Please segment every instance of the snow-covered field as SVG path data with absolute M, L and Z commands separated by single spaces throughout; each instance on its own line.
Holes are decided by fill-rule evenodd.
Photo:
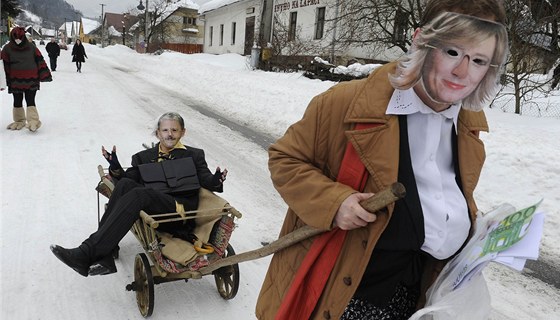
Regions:
M 14 132 L 0 128 L 1 161 L 0 266 L 0 319 L 140 319 L 134 294 L 125 291 L 125 285 L 131 282 L 134 256 L 143 250 L 131 233 L 122 241 L 117 273 L 109 276 L 83 278 L 59 262 L 49 251 L 49 245 L 76 246 L 97 227 L 96 166 L 105 162 L 100 153 L 101 145 L 116 145 L 122 163 L 128 163 L 131 155 L 143 148 L 140 143 L 156 141 L 152 134 L 158 116 L 166 111 L 177 111 L 185 117 L 188 132 L 184 142 L 205 149 L 210 168 L 219 166 L 230 171 L 223 196 L 244 214 L 230 242 L 238 253 L 258 248 L 262 243 L 275 240 L 284 216 L 286 206 L 273 188 L 269 178 L 266 150 L 216 120 L 205 116 L 196 110 L 205 109 L 276 138 L 292 123 L 299 119 L 310 99 L 335 83 L 306 79 L 299 74 L 282 74 L 248 70 L 246 58 L 235 55 L 185 55 L 174 53 L 158 55 L 140 55 L 123 46 L 102 48 L 86 45 L 88 59 L 79 74 L 71 62 L 70 49 L 62 52 L 53 83 L 43 83 L 36 100 L 43 125 L 36 134 L 25 130 Z M 492 132 L 482 135 L 487 147 L 487 162 L 476 194 L 480 208 L 486 211 L 506 201 L 521 209 L 544 198 L 541 208 L 547 213 L 540 257 L 551 265 L 560 266 L 560 208 L 560 138 L 559 119 L 522 117 L 491 109 L 487 113 Z M 240 263 L 241 279 L 238 295 L 232 300 L 225 301 L 217 294 L 213 277 L 156 285 L 154 319 L 254 319 L 254 306 L 270 257 Z M 560 319 L 560 290 L 540 281 L 498 265 L 492 264 L 484 271 L 492 298 L 492 319 Z M 12 97 L 4 91 L 0 93 L 1 106 L 0 125 L 4 128 L 11 120 Z

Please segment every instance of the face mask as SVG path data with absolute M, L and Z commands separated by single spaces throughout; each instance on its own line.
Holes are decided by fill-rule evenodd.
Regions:
M 22 44 L 22 40 L 18 39 L 15 39 L 15 43 L 19 45 L 21 42 Z

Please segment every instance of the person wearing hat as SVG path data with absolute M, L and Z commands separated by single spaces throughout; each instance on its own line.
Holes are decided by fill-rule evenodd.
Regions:
M 36 93 L 40 86 L 40 82 L 47 82 L 52 81 L 51 73 L 40 51 L 33 43 L 29 41 L 23 28 L 19 27 L 14 27 L 10 33 L 10 42 L 3 47 L 0 55 L 4 66 L 8 90 L 9 93 L 13 94 L 14 101 L 13 106 L 13 122 L 8 125 L 6 129 L 13 130 L 19 130 L 25 127 L 34 132 L 42 125 L 37 110 L 35 100 Z M 27 105 L 27 116 L 23 106 L 23 101 L 24 97 Z

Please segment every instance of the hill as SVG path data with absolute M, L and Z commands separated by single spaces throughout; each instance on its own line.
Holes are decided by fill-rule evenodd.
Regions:
M 56 28 L 63 24 L 65 21 L 79 20 L 82 15 L 82 13 L 74 8 L 74 7 L 63 0 L 19 0 L 21 8 L 31 12 L 43 19 L 42 27 L 51 28 Z M 21 13 L 17 18 L 23 18 Z

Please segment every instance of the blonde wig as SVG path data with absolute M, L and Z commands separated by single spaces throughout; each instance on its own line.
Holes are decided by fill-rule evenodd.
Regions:
M 472 16 L 449 12 L 443 12 L 423 27 L 417 35 L 409 53 L 400 60 L 394 74 L 389 75 L 390 83 L 397 89 L 407 90 L 422 81 L 422 74 L 429 53 L 435 47 L 440 47 L 458 42 L 464 42 L 476 44 L 491 37 L 496 38 L 496 47 L 488 71 L 475 90 L 462 101 L 462 108 L 473 111 L 480 111 L 495 94 L 498 88 L 498 82 L 506 59 L 508 44 L 507 31 L 502 24 Z

